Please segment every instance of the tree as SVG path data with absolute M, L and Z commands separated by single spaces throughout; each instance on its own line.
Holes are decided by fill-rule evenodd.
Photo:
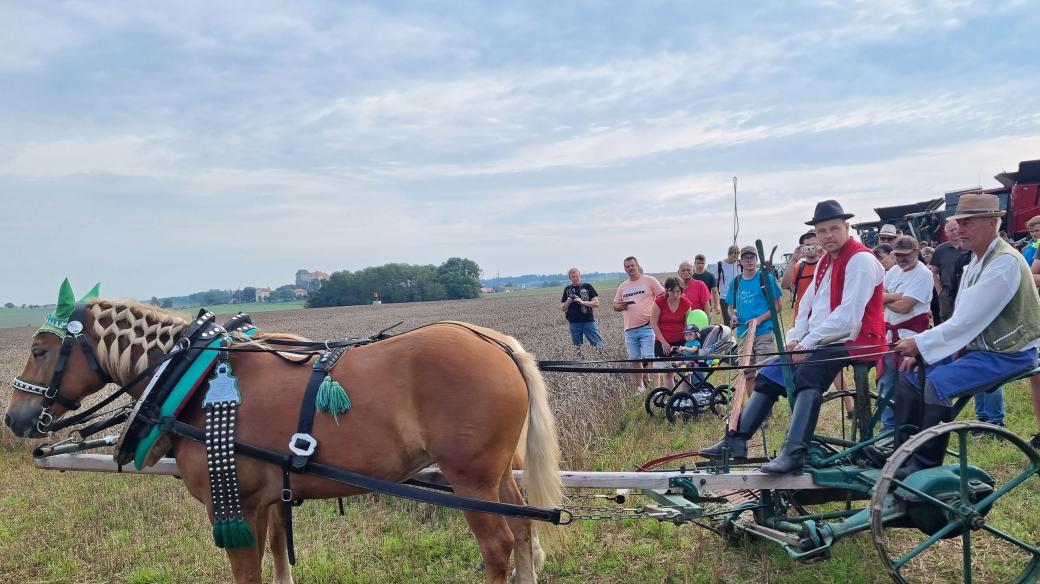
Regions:
M 256 302 L 256 288 L 251 286 L 245 286 L 241 291 L 239 297 L 241 302 Z
M 4 304 L 4 308 L 12 309 L 16 307 L 15 306 L 12 302 L 8 302 Z
M 168 298 L 166 298 L 161 301 L 160 307 L 166 309 L 174 308 L 173 307 L 173 303 L 172 299 Z
M 445 288 L 450 299 L 477 298 L 480 294 L 480 266 L 475 262 L 466 258 L 452 257 L 447 260 L 437 268 L 437 279 Z

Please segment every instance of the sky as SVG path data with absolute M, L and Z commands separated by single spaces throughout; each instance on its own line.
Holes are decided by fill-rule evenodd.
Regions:
M 139 3 L 105 1 L 36 3 L 1 0 L 0 10 L 0 303 L 53 303 L 60 280 L 68 275 L 78 292 L 101 280 L 104 296 L 136 298 L 289 283 L 298 268 L 335 272 L 394 262 L 437 264 L 454 255 L 474 259 L 486 276 L 621 270 L 623 257 L 635 254 L 648 272 L 669 271 L 698 252 L 718 260 L 733 240 L 733 177 L 737 177 L 741 246 L 759 239 L 790 252 L 818 200 L 835 198 L 859 219 L 875 220 L 874 207 L 924 200 L 970 186 L 998 186 L 992 175 L 1040 156 L 1039 12 L 1027 2 L 914 1 L 670 2 L 207 2 Z

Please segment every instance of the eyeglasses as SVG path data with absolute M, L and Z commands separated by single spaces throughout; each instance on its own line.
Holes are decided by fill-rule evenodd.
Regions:
M 758 258 L 755 256 L 745 256 L 740 258 L 740 261 L 757 261 Z
M 880 236 L 879 239 L 882 242 L 890 242 L 895 240 L 897 238 L 894 236 Z

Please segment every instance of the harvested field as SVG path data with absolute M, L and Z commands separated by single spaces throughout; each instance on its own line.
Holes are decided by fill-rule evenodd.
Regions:
M 0 437 L 0 582 L 226 582 L 231 577 L 222 553 L 213 546 L 202 508 L 174 478 L 58 473 L 34 470 L 27 447 L 4 430 Z M 859 535 L 837 543 L 832 560 L 813 564 L 797 564 L 772 546 L 752 542 L 731 546 L 702 529 L 643 520 L 583 522 L 568 528 L 569 543 L 548 562 L 540 582 L 635 582 L 888 582 L 867 535 Z M 338 517 L 334 502 L 309 502 L 296 512 L 298 583 L 371 582 L 482 582 L 475 543 L 458 512 L 377 496 L 349 498 L 345 517 Z M 557 417 L 567 468 L 594 470 L 626 470 L 650 458 L 715 442 L 723 425 L 712 417 L 679 426 L 646 417 L 627 377 L 547 373 L 552 408 Z M 512 334 L 541 359 L 567 359 L 575 357 L 556 295 L 504 295 L 476 300 L 259 313 L 253 319 L 264 330 L 293 332 L 319 339 L 366 335 L 403 320 L 399 331 L 440 320 L 464 320 Z M 33 329 L 0 329 L 0 376 L 8 379 L 21 371 Z M 620 318 L 605 306 L 596 312 L 606 344 L 604 358 L 624 357 Z M 1009 426 L 1021 435 L 1032 431 L 1027 395 L 1019 383 L 1008 390 Z M 1022 529 L 1040 534 L 1040 492 L 1018 502 Z M 948 582 L 958 575 L 959 552 L 954 551 L 920 581 Z M 787 407 L 777 407 L 774 425 L 767 433 L 771 450 L 777 448 L 787 424 Z M 998 567 L 1005 559 L 983 547 L 979 555 Z M 833 430 L 843 416 L 836 410 L 821 423 Z M 0 391 L 0 407 L 5 407 L 11 390 Z M 1000 581 L 997 568 L 980 581 Z M 606 301 L 614 291 L 597 286 Z

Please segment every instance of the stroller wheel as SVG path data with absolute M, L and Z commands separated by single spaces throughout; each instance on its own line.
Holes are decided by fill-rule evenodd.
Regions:
M 729 405 L 732 398 L 733 388 L 728 385 L 721 385 L 713 390 L 711 396 L 708 408 L 715 416 L 721 419 L 728 416 Z
M 672 394 L 669 399 L 665 410 L 665 414 L 668 421 L 672 423 L 694 421 L 699 415 L 701 410 L 696 400 L 690 393 L 684 391 L 680 391 Z
M 673 390 L 665 387 L 658 387 L 649 392 L 644 399 L 644 409 L 649 416 L 654 417 L 664 415 L 668 403 L 668 399 L 671 397 Z

